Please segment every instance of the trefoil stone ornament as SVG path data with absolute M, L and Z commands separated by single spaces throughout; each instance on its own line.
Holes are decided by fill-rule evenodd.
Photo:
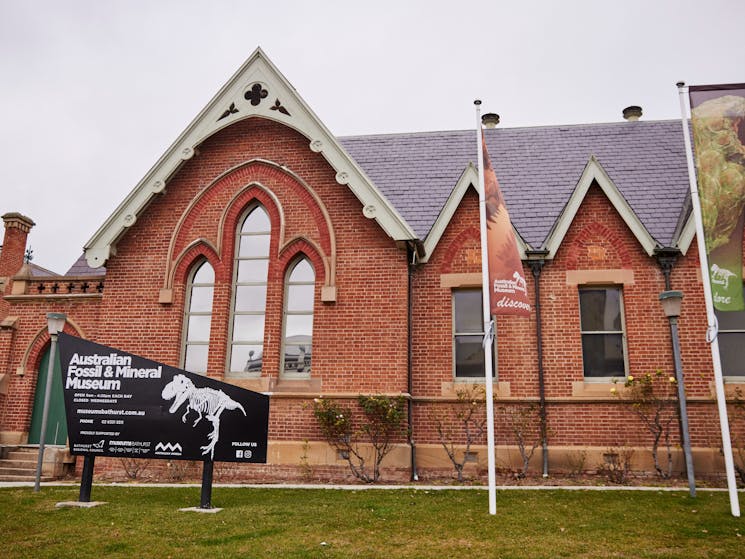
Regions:
M 223 112 L 221 116 L 216 120 L 219 121 L 231 115 L 239 112 L 235 105 L 235 103 L 231 103 L 228 109 Z
M 274 105 L 270 107 L 270 111 L 271 110 L 277 111 L 288 116 L 292 116 L 291 115 L 287 109 L 283 106 L 279 100 L 280 99 L 276 99 Z

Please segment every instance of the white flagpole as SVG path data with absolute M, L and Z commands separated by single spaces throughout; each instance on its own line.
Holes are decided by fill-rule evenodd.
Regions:
M 704 234 L 701 208 L 696 181 L 694 162 L 689 133 L 686 98 L 687 89 L 682 81 L 678 84 L 682 123 L 688 168 L 690 190 L 696 230 L 697 241 L 708 323 L 707 339 L 710 343 L 714 370 L 715 389 L 719 414 L 722 443 L 732 516 L 739 517 L 740 512 L 726 404 L 717 332 L 717 323 L 712 300 L 708 259 Z
M 493 335 L 493 325 L 491 319 L 487 244 L 486 221 L 486 207 L 484 181 L 484 164 L 482 142 L 482 128 L 480 112 L 481 100 L 475 100 L 477 123 L 477 145 L 478 161 L 480 224 L 481 257 L 482 265 L 482 291 L 484 334 L 485 386 L 487 430 L 489 515 L 496 515 L 496 488 L 494 419 L 492 361 Z

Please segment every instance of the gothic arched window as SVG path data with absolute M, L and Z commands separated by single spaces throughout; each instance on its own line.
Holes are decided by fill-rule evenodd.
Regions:
M 256 205 L 247 214 L 236 234 L 236 245 L 234 267 L 232 313 L 228 374 L 250 373 L 257 376 L 261 373 L 262 365 L 270 239 L 271 239 L 271 223 L 267 214 L 262 206 Z
M 215 277 L 213 267 L 205 260 L 197 264 L 190 275 L 187 284 L 187 297 L 184 323 L 185 327 L 182 355 L 182 364 L 184 369 L 195 373 L 206 374 L 207 369 Z
M 284 375 L 306 377 L 310 375 L 311 367 L 313 318 L 315 285 L 315 272 L 312 265 L 308 259 L 304 257 L 295 262 L 289 269 L 286 276 L 283 324 L 283 356 L 282 371 Z

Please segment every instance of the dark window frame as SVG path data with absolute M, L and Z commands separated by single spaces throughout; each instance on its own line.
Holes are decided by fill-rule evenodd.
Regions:
M 478 337 L 478 345 L 482 345 L 484 336 L 483 321 L 483 293 L 481 287 L 464 288 L 453 289 L 451 293 L 452 341 L 451 353 L 452 357 L 452 376 L 455 381 L 477 382 L 485 380 L 484 369 L 484 350 L 481 346 L 481 353 L 480 364 L 470 367 L 474 370 L 473 374 L 466 373 L 461 367 L 459 374 L 459 362 L 458 358 L 459 352 L 458 339 L 471 338 L 474 342 Z M 477 292 L 479 296 L 479 302 L 476 322 L 478 327 L 459 330 L 457 323 L 459 294 L 470 294 L 474 297 Z M 492 349 L 492 376 L 496 381 L 497 375 L 497 338 L 495 325 L 495 334 Z M 465 305 L 461 304 L 461 311 Z
M 628 357 L 624 305 L 624 295 L 622 285 L 585 285 L 578 288 L 578 300 L 583 368 L 583 377 L 585 381 L 605 381 L 615 378 L 625 378 L 628 374 Z M 619 323 L 614 327 L 603 324 L 599 327 L 595 324 L 584 324 L 584 318 L 588 316 L 588 321 L 596 321 L 601 313 L 605 314 L 609 311 L 607 297 L 603 299 L 604 306 L 593 311 L 586 306 L 593 302 L 589 295 L 602 291 L 616 294 L 617 309 L 610 309 L 616 316 L 613 320 Z M 598 340 L 602 341 L 600 351 L 593 351 L 598 349 Z M 601 322 L 605 321 L 608 317 L 602 317 Z M 615 346 L 615 351 L 609 350 Z

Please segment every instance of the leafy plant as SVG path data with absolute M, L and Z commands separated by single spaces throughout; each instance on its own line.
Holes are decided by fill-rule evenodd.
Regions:
M 472 444 L 481 438 L 486 429 L 485 402 L 485 389 L 479 385 L 472 387 L 457 390 L 457 399 L 447 415 L 438 415 L 435 419 L 435 426 L 439 440 L 455 469 L 458 481 L 463 481 L 463 472 L 465 465 L 473 455 L 471 451 Z M 456 439 L 464 440 L 464 444 L 456 444 Z M 458 430 L 456 434 L 456 425 Z
M 405 415 L 405 398 L 401 396 L 393 397 L 381 395 L 366 396 L 360 395 L 357 399 L 357 404 L 361 410 L 363 419 L 357 428 L 354 424 L 354 415 L 351 409 L 327 399 L 315 399 L 313 410 L 325 439 L 347 462 L 353 475 L 365 483 L 376 483 L 380 477 L 380 467 L 384 458 L 392 449 L 392 443 L 396 436 L 404 433 L 403 422 Z M 372 473 L 370 469 L 369 458 L 363 447 L 364 443 L 372 446 Z
M 628 376 L 625 381 L 624 386 L 627 390 L 620 392 L 614 387 L 611 391 L 616 397 L 629 402 L 632 409 L 652 436 L 652 455 L 655 469 L 659 477 L 666 479 L 671 478 L 673 465 L 672 454 L 671 431 L 675 420 L 678 416 L 677 391 L 677 383 L 674 377 L 665 375 L 662 371 L 658 370 L 653 373 L 646 373 L 640 377 Z M 666 463 L 664 468 L 660 463 L 659 454 L 659 448 L 662 443 L 666 450 Z

